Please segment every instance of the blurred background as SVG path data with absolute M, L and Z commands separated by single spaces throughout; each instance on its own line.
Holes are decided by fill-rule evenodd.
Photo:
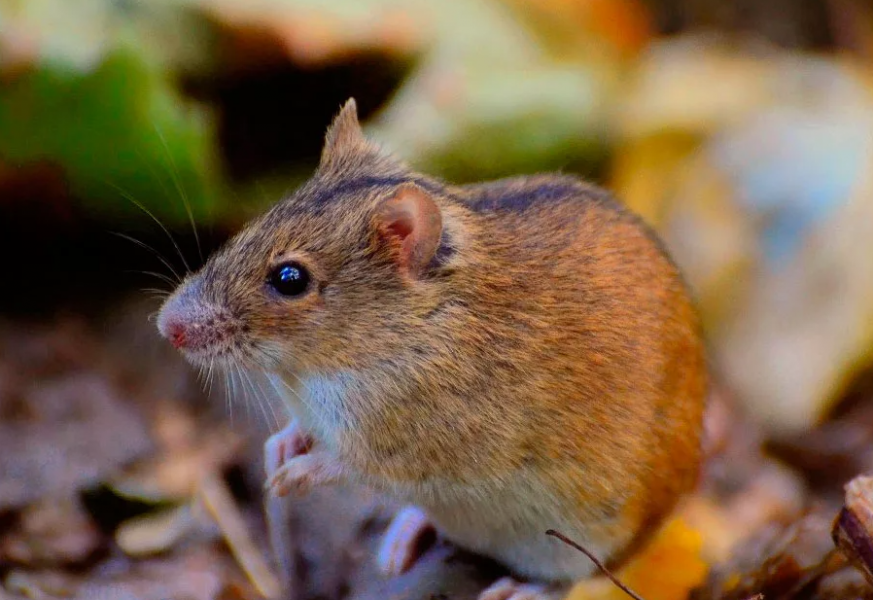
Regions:
M 830 481 L 830 491 L 873 463 L 873 215 L 873 5 L 864 0 L 314 0 L 0 0 L 0 423 L 0 578 L 7 592 L 35 598 L 64 588 L 72 596 L 95 597 L 106 578 L 126 577 L 135 557 L 167 556 L 181 539 L 223 539 L 231 553 L 194 545 L 170 562 L 150 562 L 136 597 L 243 597 L 275 586 L 254 535 L 233 537 L 235 517 L 263 531 L 256 509 L 258 445 L 281 421 L 267 402 L 225 402 L 223 390 L 206 389 L 158 339 L 149 318 L 161 295 L 247 220 L 303 182 L 317 164 L 325 127 L 347 97 L 355 96 L 366 133 L 419 169 L 457 183 L 549 170 L 576 173 L 611 189 L 661 234 L 695 291 L 704 320 L 715 378 L 714 393 L 749 418 L 772 453 L 795 463 L 807 485 Z M 154 591 L 145 582 L 173 580 L 177 568 L 204 578 L 183 592 Z M 201 525 L 187 500 L 205 494 L 215 531 Z M 819 439 L 810 433 L 846 415 L 852 432 Z M 340 597 L 333 571 L 312 585 L 327 597 Z M 229 382 L 239 395 L 264 396 L 256 382 Z M 330 550 L 317 545 L 311 563 Z

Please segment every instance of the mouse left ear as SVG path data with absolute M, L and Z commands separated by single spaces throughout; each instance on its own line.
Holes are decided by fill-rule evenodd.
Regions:
M 392 196 L 381 203 L 374 218 L 374 227 L 381 246 L 386 247 L 400 268 L 415 278 L 421 274 L 433 258 L 438 248 L 442 233 L 442 218 L 440 210 L 433 198 L 427 191 L 416 185 L 411 183 L 401 185 Z
M 343 155 L 367 146 L 367 142 L 364 136 L 358 120 L 356 103 L 354 98 L 350 98 L 343 106 L 338 114 L 334 119 L 327 131 L 325 142 L 321 157 L 321 163 L 326 164 Z

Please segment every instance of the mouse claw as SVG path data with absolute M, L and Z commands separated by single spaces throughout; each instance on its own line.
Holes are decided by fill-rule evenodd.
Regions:
M 272 479 L 278 470 L 288 461 L 311 450 L 313 442 L 312 438 L 302 429 L 296 419 L 292 419 L 285 428 L 269 437 L 264 445 L 264 464 L 267 480 Z
M 266 488 L 276 496 L 285 496 L 293 493 L 302 495 L 309 491 L 312 487 L 335 482 L 341 479 L 343 475 L 343 469 L 339 461 L 322 451 L 299 455 L 284 463 L 267 481 Z
M 384 536 L 377 558 L 378 568 L 387 576 L 397 576 L 409 570 L 432 542 L 435 538 L 435 529 L 425 513 L 419 508 L 412 506 L 408 506 L 403 508 L 395 515 Z
M 563 595 L 556 590 L 544 584 L 528 583 L 523 583 L 516 580 L 511 577 L 505 577 L 497 581 L 480 593 L 477 600 L 555 600 Z

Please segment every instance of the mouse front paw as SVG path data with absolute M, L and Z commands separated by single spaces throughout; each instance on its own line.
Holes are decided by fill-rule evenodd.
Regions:
M 401 509 L 394 517 L 385 534 L 379 551 L 377 560 L 379 568 L 385 575 L 394 576 L 400 575 L 410 569 L 427 548 L 435 539 L 435 529 L 425 513 L 419 508 L 412 506 L 408 506 Z
M 343 466 L 337 459 L 325 452 L 316 450 L 303 455 L 299 455 L 281 465 L 268 480 L 266 486 L 273 494 L 280 497 L 291 494 L 304 494 L 316 486 L 337 482 L 343 478 L 344 472 Z
M 314 441 L 300 426 L 296 419 L 292 419 L 285 428 L 269 437 L 264 446 L 264 464 L 267 480 L 272 479 L 282 466 L 287 462 L 300 455 L 305 454 L 311 450 Z
M 487 588 L 479 595 L 478 600 L 557 600 L 563 597 L 565 591 L 545 584 L 533 583 L 522 583 L 510 577 L 504 577 Z

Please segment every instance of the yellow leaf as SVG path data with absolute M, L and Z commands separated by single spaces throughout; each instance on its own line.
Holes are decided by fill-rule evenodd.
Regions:
M 680 518 L 676 518 L 666 524 L 644 549 L 615 574 L 625 585 L 647 600 L 685 600 L 692 589 L 703 583 L 708 571 L 708 564 L 701 558 L 702 538 L 698 531 L 690 527 Z M 577 584 L 571 591 L 566 600 L 628 600 L 628 596 L 604 577 L 599 577 Z

